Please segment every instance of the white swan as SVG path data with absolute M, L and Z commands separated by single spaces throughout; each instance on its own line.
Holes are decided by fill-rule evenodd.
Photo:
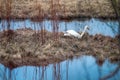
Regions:
M 80 34 L 77 32 L 73 30 L 67 30 L 64 34 L 64 36 L 73 36 L 78 38 L 82 38 L 82 37 L 86 31 L 87 30 L 89 30 L 89 27 L 86 25 L 84 28 L 83 32 Z

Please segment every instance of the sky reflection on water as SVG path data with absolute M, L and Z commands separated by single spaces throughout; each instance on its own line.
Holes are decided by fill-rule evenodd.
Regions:
M 10 71 L 7 67 L 5 67 L 2 65 L 0 65 L 0 80 L 10 80 L 11 77 L 11 80 L 98 80 L 103 77 L 114 71 L 118 65 L 119 64 L 113 63 L 111 63 L 107 60 L 106 59 L 102 66 L 100 66 L 97 64 L 96 63 L 96 59 L 94 57 L 90 56 L 83 56 L 81 57 L 80 57 L 76 59 L 76 58 L 72 60 L 67 60 L 60 63 L 52 64 L 50 64 L 47 66 L 46 67 L 42 66 L 37 67 L 33 66 L 24 66 L 16 68 Z M 109 79 L 107 80 L 119 80 L 120 78 L 120 71 L 117 72 L 119 73 L 117 73 Z
M 91 18 L 93 19 L 83 21 L 73 20 L 69 22 L 61 21 L 60 21 L 58 25 L 59 25 L 59 31 L 61 32 L 65 32 L 65 31 L 70 29 L 80 32 L 78 31 L 82 31 L 85 25 L 86 25 L 90 26 L 90 30 L 87 32 L 92 35 L 99 34 L 101 34 L 106 36 L 110 36 L 113 37 L 118 34 L 118 30 L 119 26 L 118 28 L 119 24 L 118 21 L 104 21 L 97 19 Z M 33 29 L 37 30 L 41 29 L 40 26 L 40 22 L 33 22 L 29 20 L 25 20 L 23 21 L 11 21 L 11 28 L 13 29 L 17 29 L 27 27 L 29 28 L 30 27 Z M 44 21 L 43 22 L 43 23 L 45 27 L 46 30 L 48 31 L 52 31 L 52 27 L 51 20 L 46 20 Z M 2 30 L 2 27 L 5 26 L 6 26 L 6 21 L 1 21 L 0 26 L 0 30 Z

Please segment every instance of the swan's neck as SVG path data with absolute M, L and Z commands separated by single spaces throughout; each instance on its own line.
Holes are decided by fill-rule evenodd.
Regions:
M 82 37 L 85 33 L 87 29 L 88 28 L 84 28 L 83 32 L 80 34 L 81 39 Z

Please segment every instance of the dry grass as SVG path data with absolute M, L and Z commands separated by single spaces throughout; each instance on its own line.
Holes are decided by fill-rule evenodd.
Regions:
M 29 29 L 20 29 L 14 31 L 14 37 L 10 42 L 6 41 L 6 37 L 4 35 L 3 37 L 3 32 L 0 33 L 0 62 L 2 63 L 4 62 L 9 63 L 9 60 L 16 64 L 16 65 L 27 64 L 32 65 L 32 64 L 36 65 L 38 64 L 34 64 L 34 61 L 38 61 L 37 63 L 41 65 L 44 61 L 46 65 L 47 64 L 53 62 L 64 60 L 68 58 L 70 58 L 74 56 L 87 55 L 92 55 L 104 60 L 106 58 L 108 58 L 114 60 L 120 60 L 119 54 L 120 56 L 119 47 L 119 43 L 118 41 L 119 37 L 114 38 L 102 36 L 103 35 L 89 36 L 90 35 L 86 34 L 85 35 L 82 39 L 78 39 L 73 37 L 63 37 L 63 33 L 59 33 L 60 39 L 57 41 L 53 41 L 51 35 L 53 34 L 50 32 L 45 31 L 46 36 L 46 40 L 48 40 L 43 44 L 42 45 L 41 40 L 40 36 L 41 32 L 37 33 L 34 32 L 36 31 Z M 20 63 L 18 63 L 19 61 L 24 60 L 24 62 Z M 15 58 L 18 62 L 16 62 L 14 60 Z M 32 61 L 33 59 L 33 62 Z M 27 62 L 28 61 L 30 62 Z
M 54 0 L 54 5 L 56 9 L 57 7 L 57 12 L 59 15 L 60 16 L 64 17 L 66 16 L 64 15 L 73 17 L 77 16 L 76 17 L 80 16 L 99 17 L 107 17 L 111 16 L 113 17 L 115 16 L 114 11 L 111 5 L 110 0 L 59 0 L 59 4 L 57 3 L 58 1 L 56 0 Z M 47 15 L 49 18 L 51 14 L 50 15 L 51 5 L 51 0 L 12 0 L 12 11 L 11 16 L 13 16 L 19 18 L 27 18 L 25 17 L 29 18 L 37 16 L 39 16 L 39 9 L 40 7 L 43 11 L 43 14 Z M 0 2 L 3 1 L 2 4 L 4 5 L 4 0 L 0 0 Z M 4 14 L 4 11 L 1 12 Z M 5 10 L 3 8 L 1 9 Z M 5 6 L 2 6 L 2 8 L 3 7 Z

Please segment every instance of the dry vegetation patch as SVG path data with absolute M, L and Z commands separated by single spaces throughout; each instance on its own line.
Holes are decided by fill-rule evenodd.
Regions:
M 37 31 L 37 32 L 31 29 L 18 29 L 20 30 L 15 30 L 13 36 L 9 41 L 7 37 L 3 36 L 4 32 L 0 32 L 0 62 L 8 66 L 9 60 L 14 66 L 12 67 L 14 67 L 26 64 L 27 65 L 46 65 L 50 63 L 58 62 L 66 59 L 71 58 L 75 56 L 86 55 L 92 55 L 97 57 L 102 60 L 103 60 L 107 58 L 114 60 L 120 60 L 119 54 L 120 56 L 119 47 L 119 41 L 118 43 L 119 36 L 117 36 L 114 38 L 109 37 L 107 36 L 97 35 L 93 36 L 89 35 L 86 33 L 84 37 L 82 39 L 78 39 L 73 37 L 64 37 L 62 32 L 60 33 L 59 34 L 59 39 L 56 41 L 54 41 L 52 35 L 53 35 L 51 32 L 45 31 L 45 41 L 43 45 L 41 42 L 41 31 Z
M 64 18 L 67 17 L 115 17 L 115 14 L 112 6 L 110 0 L 53 0 L 53 3 L 52 2 L 52 0 L 12 0 L 11 7 L 12 5 L 11 10 L 12 12 L 10 13 L 11 17 L 22 18 L 36 18 L 36 16 L 41 16 L 40 13 L 41 12 L 46 16 L 44 17 L 48 16 L 46 17 L 51 17 L 52 13 L 51 12 L 52 9 L 56 9 L 55 10 L 59 16 L 60 17 Z M 7 8 L 7 4 L 5 7 L 5 1 L 4 0 L 0 0 L 1 4 L 0 7 L 2 10 L 0 14 L 0 15 L 4 16 L 4 15 L 6 12 L 5 8 L 6 6 Z M 53 6 L 52 8 L 52 3 L 53 5 Z

